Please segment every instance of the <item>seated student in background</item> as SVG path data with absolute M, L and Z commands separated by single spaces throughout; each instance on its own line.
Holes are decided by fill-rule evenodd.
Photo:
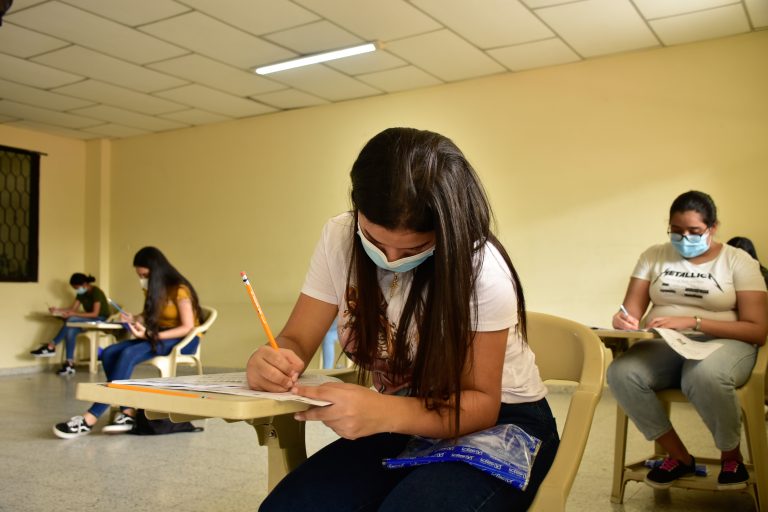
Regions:
M 75 373 L 74 362 L 74 354 L 77 335 L 83 330 L 79 328 L 66 326 L 66 322 L 81 322 L 103 320 L 110 315 L 109 305 L 103 290 L 92 284 L 97 280 L 92 276 L 79 273 L 73 273 L 69 282 L 75 291 L 76 297 L 72 305 L 68 308 L 49 308 L 50 312 L 65 319 L 65 324 L 51 341 L 30 352 L 34 357 L 51 357 L 55 355 L 55 345 L 65 340 L 66 360 L 57 372 L 60 375 L 71 375 Z
M 287 391 L 333 403 L 296 414 L 297 419 L 321 421 L 341 436 L 287 475 L 262 503 L 261 510 L 361 511 L 366 510 L 527 510 L 551 465 L 560 441 L 533 355 L 526 345 L 524 301 L 520 281 L 503 246 L 491 231 L 491 212 L 484 190 L 472 167 L 452 141 L 434 132 L 392 127 L 373 137 L 363 148 L 351 170 L 351 210 L 327 221 L 315 250 L 301 294 L 286 325 L 277 339 L 280 349 L 263 346 L 250 357 L 246 369 L 251 388 L 276 392 Z M 399 455 L 412 435 L 449 439 L 511 422 L 542 441 L 525 492 L 469 465 L 460 463 L 430 464 L 412 468 L 384 469 L 382 459 Z M 316 387 L 295 386 L 336 316 L 342 349 L 373 381 L 375 388 L 334 382 Z
M 109 346 L 102 352 L 102 364 L 108 381 L 128 379 L 136 365 L 157 355 L 167 355 L 195 326 L 199 325 L 202 314 L 196 292 L 190 282 L 176 270 L 159 250 L 153 247 L 144 247 L 135 254 L 133 264 L 146 297 L 141 315 L 122 315 L 134 337 Z M 100 416 L 109 408 L 109 404 L 95 403 L 82 415 L 74 416 L 68 421 L 53 426 L 53 433 L 60 438 L 73 438 L 89 434 Z M 110 425 L 104 427 L 103 431 L 107 433 L 123 433 L 131 430 L 134 423 L 134 409 L 121 407 L 121 412 L 117 414 Z M 199 340 L 195 339 L 184 350 L 192 353 L 196 350 Z
M 617 401 L 647 439 L 657 441 L 669 454 L 661 466 L 648 472 L 645 481 L 653 487 L 666 489 L 678 478 L 694 474 L 695 461 L 676 432 L 654 392 L 669 388 L 680 388 L 702 418 L 710 431 L 721 454 L 721 470 L 718 477 L 719 488 L 744 488 L 749 477 L 740 453 L 741 413 L 734 390 L 748 380 L 755 362 L 756 347 L 765 344 L 768 327 L 766 316 L 766 287 L 757 262 L 744 252 L 714 240 L 718 225 L 715 203 L 708 194 L 690 190 L 676 198 L 670 208 L 668 233 L 671 242 L 651 247 L 642 254 L 632 274 L 623 304 L 629 315 L 617 311 L 613 318 L 613 326 L 618 329 L 637 329 L 644 314 L 644 326 L 696 331 L 693 340 L 716 342 L 723 345 L 704 360 L 685 360 L 660 339 L 643 341 L 634 345 L 609 366 L 607 376 L 609 385 Z
M 762 274 L 767 286 L 768 286 L 768 268 L 764 267 L 760 262 L 756 253 L 756 250 L 753 243 L 749 238 L 737 236 L 728 240 L 727 244 L 734 247 L 740 248 L 746 252 L 759 263 L 761 274 Z

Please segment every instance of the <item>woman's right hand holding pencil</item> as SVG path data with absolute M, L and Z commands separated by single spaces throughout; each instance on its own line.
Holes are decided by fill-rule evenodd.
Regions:
M 288 392 L 294 387 L 305 367 L 304 361 L 292 350 L 284 348 L 275 349 L 268 345 L 264 345 L 255 351 L 248 360 L 246 371 L 248 385 L 251 389 L 272 392 Z

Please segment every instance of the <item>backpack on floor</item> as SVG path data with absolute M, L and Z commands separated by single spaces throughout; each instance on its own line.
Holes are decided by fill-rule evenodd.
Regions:
M 185 432 L 200 432 L 204 430 L 202 427 L 197 427 L 189 421 L 176 423 L 168 419 L 159 419 L 151 420 L 147 418 L 143 409 L 137 409 L 135 419 L 135 423 L 130 433 L 137 435 L 158 435 Z

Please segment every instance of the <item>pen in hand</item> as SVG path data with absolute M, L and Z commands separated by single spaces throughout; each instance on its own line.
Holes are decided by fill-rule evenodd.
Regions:
M 620 309 L 626 318 L 631 318 L 631 316 L 622 303 L 620 306 Z

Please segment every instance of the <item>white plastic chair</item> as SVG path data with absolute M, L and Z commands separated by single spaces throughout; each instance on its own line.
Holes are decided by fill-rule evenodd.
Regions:
M 751 376 L 745 384 L 735 391 L 741 408 L 747 443 L 745 464 L 750 477 L 746 487 L 736 491 L 749 493 L 754 500 L 758 511 L 768 512 L 768 444 L 764 411 L 764 395 L 766 372 L 768 365 L 768 343 L 758 348 L 756 361 Z M 660 458 L 667 455 L 661 447 L 654 442 L 654 454 L 632 463 L 626 463 L 627 415 L 618 407 L 615 446 L 614 469 L 611 502 L 622 504 L 627 481 L 643 481 L 648 471 L 644 464 L 645 459 Z M 696 457 L 696 461 L 707 465 L 710 473 L 705 477 L 686 477 L 676 480 L 671 486 L 680 488 L 717 491 L 717 477 L 720 465 L 719 459 Z M 662 400 L 668 414 L 672 402 L 687 402 L 686 398 L 679 389 L 667 389 L 657 393 L 657 397 Z
M 595 410 L 602 393 L 604 382 L 604 350 L 600 338 L 586 326 L 567 319 L 540 313 L 527 312 L 528 345 L 535 355 L 541 378 L 545 381 L 549 380 L 570 381 L 578 384 L 573 393 L 562 433 L 560 444 L 552 466 L 541 485 L 529 510 L 537 512 L 564 512 L 566 502 L 578 470 L 587 442 Z
M 195 354 L 181 354 L 182 349 L 189 345 L 196 336 L 200 336 L 207 331 L 217 318 L 218 314 L 216 309 L 209 307 L 201 306 L 203 313 L 203 323 L 196 327 L 185 337 L 180 342 L 174 346 L 169 355 L 165 356 L 156 356 L 140 364 L 154 365 L 160 372 L 161 377 L 175 377 L 178 365 L 192 366 L 196 366 L 198 375 L 202 375 L 203 371 L 201 357 L 202 335 L 198 344 Z
M 97 373 L 99 364 L 98 355 L 98 350 L 116 342 L 121 335 L 125 332 L 118 329 L 103 330 L 86 328 L 76 336 L 75 364 L 78 365 L 87 362 L 89 367 L 89 372 L 93 374 Z M 88 360 L 78 358 L 77 341 L 81 340 L 88 341 Z M 119 313 L 115 313 L 108 317 L 104 322 L 111 323 L 120 321 Z M 61 356 L 66 357 L 64 351 Z

